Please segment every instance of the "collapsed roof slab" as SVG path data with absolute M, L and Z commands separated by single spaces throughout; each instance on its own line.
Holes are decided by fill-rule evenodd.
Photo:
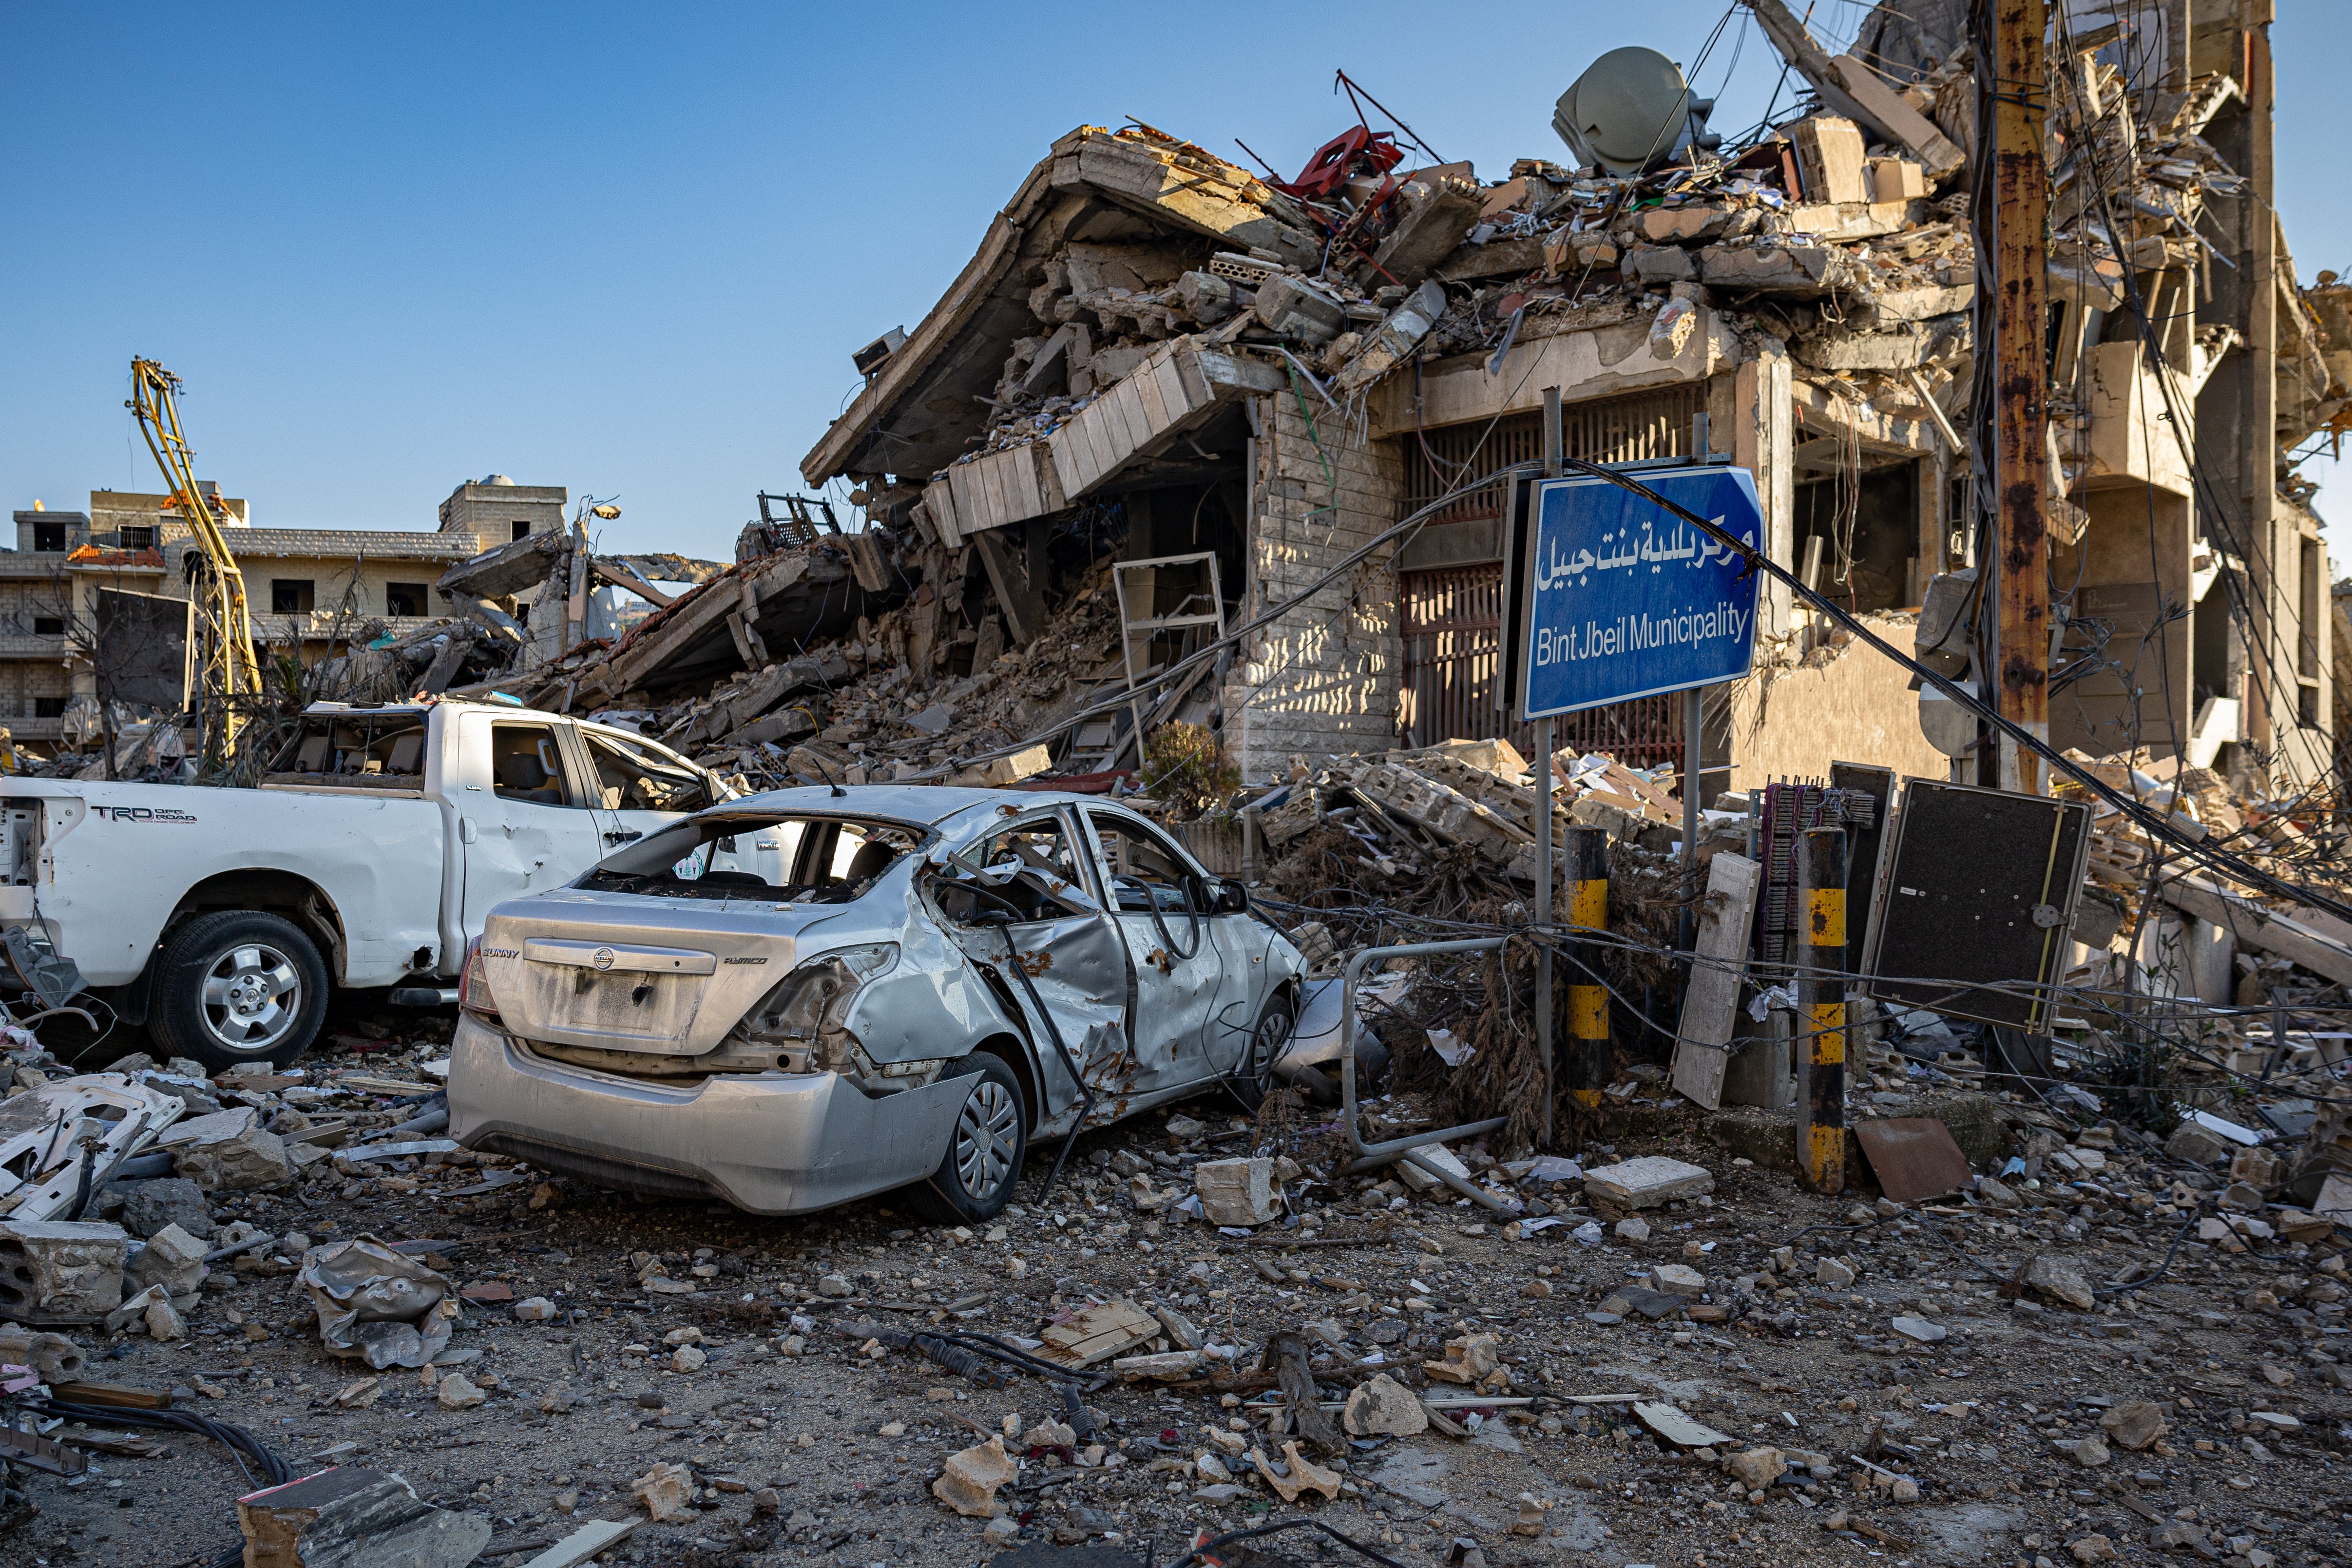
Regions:
M 899 593 L 869 593 L 859 584 L 850 561 L 830 551 L 814 549 L 764 557 L 709 580 L 642 623 L 611 655 L 606 684 L 614 693 L 639 689 L 656 696 L 706 684 L 732 672 L 790 656 L 810 642 L 847 634 L 862 616 L 875 615 L 904 595 Z
M 1312 267 L 1320 256 L 1296 205 L 1249 174 L 1192 145 L 1131 130 L 1114 133 L 1086 126 L 1060 139 L 994 219 L 971 261 L 802 462 L 803 476 L 813 487 L 840 475 L 895 474 L 927 479 L 951 462 L 985 424 L 986 405 L 976 400 L 992 389 L 1012 342 L 1034 330 L 1028 296 L 1044 279 L 1045 263 L 1066 245 L 1159 238 L 1196 240 L 1203 250 L 1263 250 Z

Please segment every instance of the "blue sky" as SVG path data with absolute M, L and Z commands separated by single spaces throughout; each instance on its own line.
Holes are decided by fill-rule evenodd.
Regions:
M 121 405 L 134 353 L 178 371 L 200 468 L 270 525 L 427 528 L 454 484 L 494 471 L 621 500 L 605 547 L 725 555 L 758 490 L 799 489 L 797 463 L 855 388 L 851 350 L 923 312 L 970 255 L 989 218 L 1056 134 L 1133 116 L 1241 161 L 1238 136 L 1287 174 L 1352 118 L 1330 80 L 1341 67 L 1446 155 L 1497 178 L 1516 156 L 1559 157 L 1550 105 L 1590 59 L 1621 44 L 1649 44 L 1692 66 L 1727 11 L 1722 0 L 1425 5 L 1270 6 L 1201 1 L 1178 12 L 1115 6 L 502 5 L 363 7 L 11 5 L 0 14 L 0 83 L 9 123 L 0 171 L 0 499 L 79 510 L 92 488 L 154 489 L 157 476 Z M 2327 115 L 2352 49 L 2311 0 L 2287 0 L 2278 25 L 2280 199 L 2302 276 L 2352 263 Z M 1759 119 L 1780 64 L 1741 14 L 1696 73 L 1728 132 Z M 1850 32 L 1864 6 L 1819 0 L 1816 28 Z

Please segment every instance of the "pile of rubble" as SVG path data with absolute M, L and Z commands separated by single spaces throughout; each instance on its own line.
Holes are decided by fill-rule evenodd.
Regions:
M 1968 1562 L 1988 1550 L 2100 1560 L 2145 1544 L 2257 1563 L 2332 1555 L 2340 1497 L 2329 1476 L 2346 1436 L 2346 1254 L 2330 1216 L 2274 1197 L 2287 1146 L 2182 1131 L 2163 1146 L 2127 1123 L 2018 1095 L 1928 1094 L 1888 1110 L 1941 1133 L 1942 1167 L 1855 1161 L 1848 1196 L 1808 1194 L 1736 1117 L 1706 1118 L 1632 1074 L 1582 1157 L 1504 1158 L 1476 1142 L 1421 1151 L 1482 1194 L 1476 1204 L 1411 1163 L 1354 1175 L 1330 1123 L 1277 1110 L 1244 1121 L 1203 1100 L 1087 1137 L 1066 1187 L 970 1228 L 911 1230 L 885 1199 L 779 1221 L 621 1198 L 453 1148 L 429 1131 L 432 1049 L 351 1037 L 303 1073 L 198 1076 L 126 1060 L 102 1087 L 164 1098 L 162 1173 L 107 1180 L 76 1220 L 0 1218 L 9 1280 L 0 1356 L 18 1452 L 55 1479 L 15 1479 L 15 1539 L 50 1562 L 165 1563 L 212 1554 L 231 1525 L 213 1473 L 167 1458 L 202 1436 L 168 1422 L 192 1412 L 272 1453 L 279 1480 L 234 1510 L 250 1549 L 308 1563 L 783 1563 L 846 1550 L 859 1560 L 945 1561 L 998 1546 L 1129 1552 L 1303 1517 L 1376 1550 L 1503 1564 L 1564 1552 L 1788 1561 L 1822 1538 Z M 20 1052 L 2 1116 L 44 1096 L 96 1089 Z M 1406 1094 L 1366 1105 L 1370 1136 L 1425 1126 L 1426 1100 Z M 170 1133 L 247 1118 L 236 1135 Z

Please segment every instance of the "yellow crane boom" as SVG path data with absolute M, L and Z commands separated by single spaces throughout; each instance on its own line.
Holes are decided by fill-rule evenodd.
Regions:
M 219 524 L 226 510 L 199 489 L 175 403 L 181 379 L 153 361 L 133 358 L 131 399 L 128 401 L 179 510 L 187 520 L 203 564 L 191 586 L 194 609 L 188 654 L 189 698 L 200 716 L 205 764 L 215 767 L 234 756 L 237 731 L 258 702 L 263 688 L 243 576 Z

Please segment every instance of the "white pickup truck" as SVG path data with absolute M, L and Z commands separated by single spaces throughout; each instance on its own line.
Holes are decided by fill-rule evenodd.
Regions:
M 0 927 L 35 926 L 124 1023 L 144 1024 L 162 1054 L 192 1058 L 217 1071 L 241 1062 L 289 1063 L 306 1050 L 322 1022 L 330 988 L 391 987 L 394 1002 L 450 1001 L 466 947 L 495 904 L 568 883 L 620 846 L 735 793 L 709 772 L 630 731 L 506 704 L 446 700 L 425 705 L 315 705 L 252 789 L 0 777 Z M 741 847 L 746 869 L 767 849 L 756 841 Z

